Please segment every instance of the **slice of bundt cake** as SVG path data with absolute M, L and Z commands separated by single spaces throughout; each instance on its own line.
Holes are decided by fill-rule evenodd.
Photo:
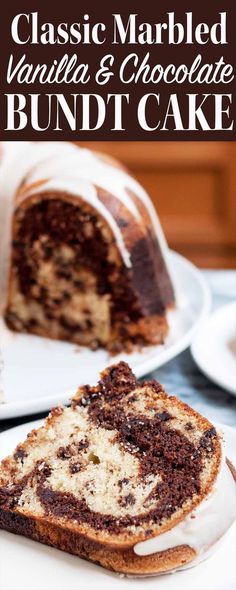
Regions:
M 11 329 L 74 342 L 94 349 L 100 346 L 115 352 L 131 348 L 135 344 L 162 344 L 168 330 L 166 311 L 175 303 L 174 291 L 168 268 L 167 246 L 153 205 L 143 189 L 122 166 L 112 159 L 68 143 L 46 142 L 33 143 L 21 158 L 12 163 L 12 172 L 18 183 L 13 214 L 11 260 L 8 294 L 5 317 L 7 324 Z
M 188 525 L 182 537 L 182 541 L 173 545 L 173 538 L 162 550 L 161 538 L 178 529 L 190 516 L 194 532 L 194 515 L 207 499 L 214 498 L 216 483 L 222 462 L 220 439 L 213 426 L 203 417 L 174 397 L 169 397 L 155 380 L 139 384 L 127 365 L 122 362 L 105 370 L 97 387 L 84 386 L 78 392 L 69 408 L 58 407 L 51 412 L 43 427 L 30 433 L 26 441 L 18 446 L 13 455 L 2 461 L 0 472 L 0 527 L 18 533 L 77 555 L 119 572 L 134 574 L 156 573 L 180 567 L 195 560 L 199 551 L 199 540 L 188 534 Z M 212 529 L 208 545 L 213 545 L 231 523 L 227 517 L 228 506 L 232 504 L 232 486 L 236 487 L 227 466 L 231 485 L 220 490 L 226 506 L 224 523 Z M 202 519 L 202 532 L 209 522 Z M 236 493 L 234 489 L 234 505 L 236 513 Z M 155 538 L 160 545 L 155 549 Z

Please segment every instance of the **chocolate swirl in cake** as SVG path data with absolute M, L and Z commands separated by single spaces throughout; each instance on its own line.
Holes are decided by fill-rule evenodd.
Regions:
M 140 385 L 127 365 L 121 361 L 117 366 L 107 369 L 96 387 L 86 386 L 80 389 L 74 400 L 71 408 L 53 412 L 49 422 L 49 437 L 46 430 L 43 436 L 42 456 L 32 465 L 22 446 L 14 453 L 14 462 L 27 470 L 22 479 L 19 472 L 17 479 L 9 490 L 4 485 L 0 490 L 0 503 L 4 508 L 19 505 L 23 511 L 28 505 L 29 490 L 34 490 L 35 501 L 45 518 L 51 517 L 85 525 L 90 529 L 117 535 L 133 535 L 134 528 L 148 535 L 162 527 L 183 512 L 192 508 L 211 483 L 211 466 L 217 459 L 218 440 L 215 429 L 205 421 L 204 430 L 200 428 L 198 416 L 186 410 L 184 405 L 167 396 L 157 382 L 145 382 Z M 51 430 L 50 421 L 55 424 L 53 434 Z

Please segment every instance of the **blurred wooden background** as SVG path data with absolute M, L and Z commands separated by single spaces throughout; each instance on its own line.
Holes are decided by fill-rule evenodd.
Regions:
M 190 259 L 198 266 L 212 268 L 236 268 L 236 142 L 83 142 L 83 146 L 91 147 L 99 151 L 105 152 L 121 160 L 132 172 L 146 189 L 153 201 L 156 207 L 170 246 Z

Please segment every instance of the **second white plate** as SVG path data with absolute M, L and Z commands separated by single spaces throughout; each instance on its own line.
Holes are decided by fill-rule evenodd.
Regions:
M 72 344 L 54 341 L 36 336 L 11 333 L 2 322 L 1 328 L 3 358 L 4 362 L 3 383 L 6 403 L 0 404 L 0 419 L 4 419 L 44 411 L 61 402 L 66 404 L 75 392 L 79 385 L 86 383 L 94 384 L 97 380 L 100 371 L 110 364 L 122 359 L 127 361 L 139 378 L 166 363 L 188 347 L 199 324 L 209 311 L 210 307 L 210 295 L 208 287 L 201 272 L 188 261 L 177 253 L 170 252 L 170 264 L 173 274 L 176 287 L 177 303 L 176 309 L 169 313 L 170 332 L 166 342 L 163 346 L 147 347 L 142 351 L 112 357 L 104 350 L 92 351 L 86 348 L 80 348 Z
M 220 308 L 203 321 L 196 332 L 192 345 L 191 350 L 194 360 L 205 375 L 219 386 L 233 394 L 236 395 L 236 301 Z

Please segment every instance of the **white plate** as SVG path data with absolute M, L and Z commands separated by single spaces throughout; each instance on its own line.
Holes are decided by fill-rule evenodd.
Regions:
M 236 301 L 220 308 L 203 321 L 196 332 L 191 349 L 192 354 L 195 361 L 203 373 L 219 386 L 233 394 L 236 395 Z
M 170 252 L 170 264 L 176 286 L 176 291 L 178 304 L 176 310 L 169 313 L 170 332 L 165 345 L 145 348 L 142 352 L 137 352 L 111 357 L 104 349 L 93 352 L 86 348 L 80 348 L 72 344 L 50 340 L 35 336 L 12 333 L 2 324 L 2 344 L 5 369 L 3 375 L 6 403 L 0 405 L 0 419 L 14 417 L 47 410 L 59 402 L 67 403 L 79 385 L 86 383 L 95 384 L 98 378 L 99 372 L 108 365 L 122 359 L 128 362 L 137 376 L 141 377 L 170 360 L 189 346 L 196 328 L 209 311 L 210 307 L 210 295 L 208 287 L 200 271 L 184 258 L 176 253 Z
M 189 590 L 235 590 L 236 570 L 236 526 L 233 525 L 215 554 L 195 568 L 173 574 L 143 579 L 128 579 L 104 570 L 100 567 L 84 561 L 79 558 L 48 547 L 16 535 L 0 530 L 0 590 L 95 590 L 127 590 L 132 587 L 132 590 L 155 590 L 181 590 L 185 588 Z M 0 434 L 0 459 L 12 452 L 17 444 L 24 439 L 29 431 L 33 428 L 37 428 L 42 422 L 38 421 L 19 426 Z M 217 428 L 223 431 L 226 445 L 227 456 L 236 464 L 236 430 L 230 427 L 218 424 Z

